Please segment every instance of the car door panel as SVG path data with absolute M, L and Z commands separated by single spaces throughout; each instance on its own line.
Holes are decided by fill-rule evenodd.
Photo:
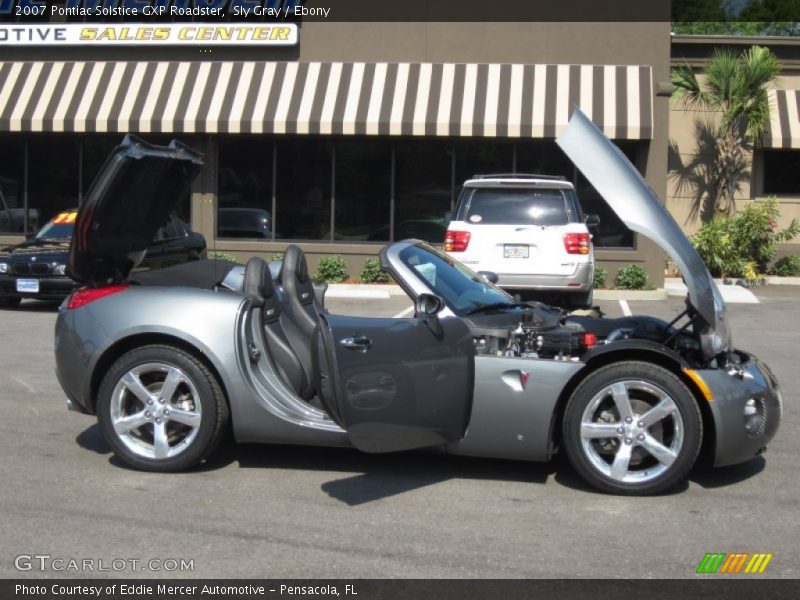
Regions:
M 327 314 L 322 319 L 329 328 L 329 350 L 333 355 L 333 386 L 338 417 L 355 447 L 368 452 L 388 452 L 446 444 L 463 438 L 469 421 L 474 379 L 474 349 L 471 335 L 466 325 L 458 318 L 437 319 L 440 327 L 431 327 L 424 318 L 389 319 L 385 318 L 363 318 Z

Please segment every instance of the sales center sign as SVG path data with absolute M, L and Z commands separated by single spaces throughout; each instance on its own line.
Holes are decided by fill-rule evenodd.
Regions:
M 122 0 L 117 1 L 87 0 L 72 0 L 58 6 L 35 0 L 0 0 L 0 15 L 18 16 L 18 22 L 12 24 L 0 23 L 0 46 L 85 46 L 184 45 L 193 46 L 232 45 L 295 46 L 298 42 L 298 28 L 296 24 L 283 22 L 272 23 L 268 20 L 290 19 L 308 16 L 311 9 L 301 6 L 299 0 Z M 39 21 L 45 16 L 57 21 L 65 17 L 102 17 L 146 20 L 147 17 L 165 17 L 189 20 L 193 17 L 223 17 L 228 15 L 240 18 L 256 17 L 267 21 L 240 23 L 182 22 L 164 23 L 129 22 L 117 23 L 88 22 L 82 23 L 25 23 L 26 17 Z

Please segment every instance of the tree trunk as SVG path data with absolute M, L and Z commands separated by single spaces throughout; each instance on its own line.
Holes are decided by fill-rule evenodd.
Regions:
M 727 130 L 717 139 L 715 163 L 714 167 L 715 195 L 715 211 L 719 214 L 730 216 L 735 212 L 735 195 L 739 188 L 739 184 L 746 166 L 743 149 L 743 139 L 732 128 Z

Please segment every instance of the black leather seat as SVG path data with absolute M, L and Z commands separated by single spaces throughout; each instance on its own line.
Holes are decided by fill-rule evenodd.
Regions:
M 310 349 L 313 333 L 319 323 L 319 314 L 322 309 L 320 304 L 316 302 L 316 296 L 313 282 L 309 274 L 306 259 L 302 249 L 295 245 L 290 245 L 285 250 L 281 271 L 280 278 L 288 311 L 300 329 L 307 337 L 307 343 Z
M 311 360 L 309 355 L 305 363 L 295 350 L 289 338 L 300 337 L 299 330 L 290 317 L 284 313 L 282 304 L 276 292 L 268 265 L 262 258 L 254 257 L 246 264 L 244 278 L 244 292 L 250 299 L 253 307 L 261 308 L 261 319 L 267 351 L 272 362 L 284 382 L 301 398 L 307 400 L 314 396 L 315 378 L 311 372 Z
M 315 333 L 320 323 L 320 315 L 324 311 L 316 298 L 314 283 L 309 274 L 306 259 L 302 250 L 297 245 L 289 245 L 285 251 L 282 265 L 280 278 L 285 309 L 295 327 L 287 327 L 286 331 L 289 342 L 303 365 L 312 365 L 308 372 L 312 382 L 316 380 L 316 376 L 313 358 L 314 350 L 313 346 Z

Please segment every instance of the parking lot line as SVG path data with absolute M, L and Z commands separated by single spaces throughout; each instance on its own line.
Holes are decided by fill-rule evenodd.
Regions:
M 632 316 L 632 312 L 628 303 L 627 300 L 621 299 L 620 298 L 619 303 L 624 316 Z

